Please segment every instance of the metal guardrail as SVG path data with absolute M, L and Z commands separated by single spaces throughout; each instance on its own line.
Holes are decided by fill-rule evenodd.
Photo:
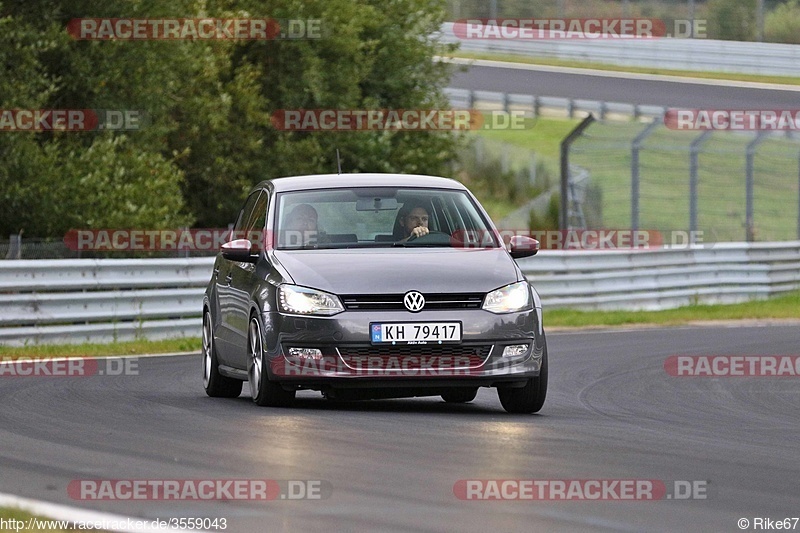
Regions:
M 92 259 L 0 261 L 0 344 L 20 345 L 38 343 L 69 343 L 122 341 L 140 338 L 157 339 L 176 337 L 199 337 L 203 291 L 210 278 L 214 257 L 166 259 Z
M 453 108 L 462 109 L 501 109 L 507 112 L 514 110 L 521 110 L 534 117 L 550 114 L 554 112 L 562 114 L 570 118 L 592 114 L 601 120 L 615 117 L 626 118 L 656 118 L 663 117 L 668 108 L 664 106 L 644 105 L 615 102 L 610 102 L 547 96 L 513 94 L 498 92 L 453 88 L 448 87 L 443 90 Z
M 201 307 L 204 288 L 210 278 L 214 258 L 121 260 L 105 259 L 0 261 L 0 344 L 66 343 L 119 341 L 143 338 L 200 337 Z M 571 307 L 586 309 L 662 309 L 697 303 L 728 303 L 760 298 L 800 288 L 800 241 L 778 243 L 725 243 L 709 248 L 643 250 L 639 251 L 543 251 L 536 257 L 520 260 L 520 266 L 538 290 L 546 308 Z
M 695 304 L 733 303 L 762 298 L 800 288 L 800 241 L 776 243 L 719 243 L 710 248 L 696 247 L 681 250 L 663 249 L 640 251 L 542 251 L 539 256 L 519 261 L 520 267 L 539 292 L 546 308 L 567 307 L 586 309 L 657 310 Z
M 453 22 L 442 24 L 440 35 L 442 43 L 459 43 L 462 51 L 480 53 L 492 53 L 604 63 L 613 65 L 696 71 L 711 71 L 766 75 L 796 76 L 800 62 L 800 46 L 788 44 L 728 41 L 704 39 L 675 39 L 671 38 L 651 39 L 522 40 L 486 39 L 461 39 L 454 34 Z

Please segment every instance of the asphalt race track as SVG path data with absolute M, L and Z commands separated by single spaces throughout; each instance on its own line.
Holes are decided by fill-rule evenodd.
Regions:
M 1 492 L 136 517 L 226 517 L 229 531 L 385 530 L 390 531 L 738 531 L 738 519 L 798 517 L 800 390 L 797 377 L 688 378 L 668 376 L 663 364 L 669 355 L 798 355 L 800 328 L 796 325 L 700 327 L 549 334 L 550 393 L 541 415 L 513 416 L 503 412 L 494 390 L 482 389 L 474 403 L 454 406 L 433 398 L 346 403 L 329 402 L 316 393 L 301 393 L 293 409 L 257 408 L 245 394 L 234 400 L 207 398 L 202 389 L 200 356 L 139 358 L 138 375 L 75 377 L 0 377 Z M 322 480 L 330 490 L 327 499 L 291 501 L 76 501 L 67 494 L 70 481 L 84 479 L 237 479 Z M 454 496 L 454 484 L 466 479 L 611 479 L 662 480 L 669 489 L 675 480 L 703 483 L 706 499 L 643 501 L 463 501 Z
M 541 70 L 490 67 L 473 65 L 464 73 L 456 66 L 449 85 L 455 88 L 545 96 L 553 96 L 602 101 L 684 108 L 717 109 L 791 109 L 797 108 L 800 97 L 798 90 L 781 90 L 736 86 L 736 82 L 728 82 L 724 85 L 699 84 L 686 81 L 673 81 L 637 79 L 626 73 L 608 73 L 601 75 L 555 72 L 549 71 L 552 67 Z

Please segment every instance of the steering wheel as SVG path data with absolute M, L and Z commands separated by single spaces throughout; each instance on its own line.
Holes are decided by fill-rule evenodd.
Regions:
M 412 233 L 406 241 L 406 242 L 427 240 L 429 239 L 435 242 L 441 240 L 442 236 L 445 236 L 448 244 L 450 241 L 450 235 L 445 232 L 431 230 L 426 234 L 422 236 L 418 236 Z

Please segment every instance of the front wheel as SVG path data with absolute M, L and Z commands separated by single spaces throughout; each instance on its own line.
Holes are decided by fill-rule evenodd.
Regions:
M 214 340 L 213 331 L 213 324 L 210 312 L 206 310 L 203 316 L 202 343 L 203 365 L 203 382 L 205 390 L 208 396 L 214 397 L 237 398 L 241 393 L 243 382 L 240 380 L 231 378 L 224 376 L 219 373 L 217 357 Z
M 248 378 L 252 399 L 258 406 L 287 407 L 291 405 L 295 397 L 295 391 L 286 391 L 279 384 L 269 381 L 266 366 L 266 359 L 264 355 L 260 319 L 256 316 L 252 316 L 250 321 L 248 337 Z
M 545 401 L 547 391 L 548 373 L 547 350 L 545 341 L 540 372 L 538 377 L 530 378 L 525 386 L 521 388 L 498 388 L 498 396 L 503 407 L 508 413 L 519 414 L 528 414 L 540 411 Z

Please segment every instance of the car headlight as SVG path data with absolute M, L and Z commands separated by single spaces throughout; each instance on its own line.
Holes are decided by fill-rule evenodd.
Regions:
M 307 315 L 315 315 L 330 316 L 345 311 L 340 299 L 336 295 L 313 289 L 292 285 L 282 285 L 278 287 L 278 302 L 279 310 L 285 313 Z
M 527 282 L 523 281 L 511 284 L 488 293 L 483 304 L 482 309 L 495 313 L 508 313 L 522 311 L 531 308 L 530 297 L 530 290 Z

